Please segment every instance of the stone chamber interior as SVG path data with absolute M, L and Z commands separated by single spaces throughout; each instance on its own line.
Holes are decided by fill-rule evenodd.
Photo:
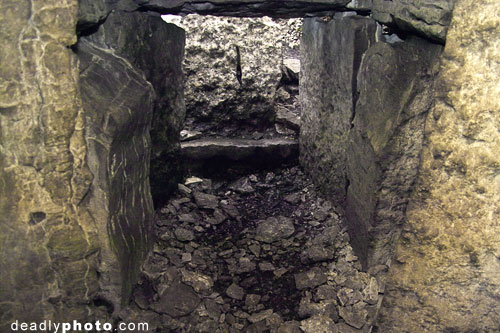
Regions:
M 38 3 L 9 1 L 0 2 L 0 39 L 7 47 L 0 49 L 0 313 L 0 331 L 11 331 L 13 321 L 36 322 L 146 322 L 151 332 L 500 332 L 500 238 L 499 118 L 500 100 L 491 94 L 498 90 L 498 2 L 489 0 L 479 6 L 471 0 L 253 1 L 86 0 Z
M 225 18 L 189 15 L 185 17 L 165 17 L 166 21 L 173 21 L 186 30 L 186 46 L 183 64 L 185 80 L 186 121 L 181 133 L 179 159 L 186 176 L 167 201 L 153 198 L 157 205 L 154 231 L 156 241 L 143 269 L 138 284 L 133 292 L 131 305 L 122 311 L 124 322 L 146 320 L 160 331 L 217 332 L 303 332 L 370 330 L 382 299 L 379 295 L 382 286 L 374 275 L 362 271 L 361 264 L 350 246 L 342 209 L 332 202 L 324 199 L 299 166 L 300 101 L 299 97 L 300 47 L 302 19 L 240 18 Z

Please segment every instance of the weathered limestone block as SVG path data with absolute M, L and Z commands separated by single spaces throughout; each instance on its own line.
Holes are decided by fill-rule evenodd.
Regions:
M 88 203 L 95 218 L 101 241 L 101 265 L 99 269 L 102 277 L 100 281 L 101 295 L 117 308 L 127 300 L 141 265 L 151 246 L 152 219 L 153 211 L 149 183 L 149 165 L 151 142 L 149 133 L 152 116 L 154 92 L 149 82 L 144 79 L 142 72 L 136 69 L 127 61 L 113 54 L 107 49 L 100 48 L 83 39 L 77 44 L 81 70 L 80 78 L 82 98 L 86 121 L 86 139 L 89 151 L 88 163 L 94 178 L 91 191 L 88 197 Z
M 183 18 L 180 24 L 186 31 L 186 55 L 183 66 L 186 74 L 186 100 L 187 116 L 197 121 L 212 121 L 218 126 L 225 121 L 269 121 L 274 115 L 274 104 L 276 97 L 276 91 L 282 77 L 281 67 L 285 53 L 295 47 L 298 52 L 300 20 L 272 20 L 268 18 L 224 18 L 209 16 L 190 15 Z M 238 52 L 241 77 L 238 79 Z
M 420 35 L 444 44 L 448 27 L 450 23 L 453 7 L 456 0 L 395 0 L 391 1 L 383 0 L 373 0 L 372 17 L 379 22 L 386 24 L 395 25 L 399 29 Z
M 356 99 L 357 76 L 364 52 L 375 42 L 376 30 L 376 24 L 373 20 L 356 16 L 336 17 L 328 21 L 317 18 L 308 18 L 304 20 L 301 48 L 301 66 L 300 95 L 302 107 L 300 141 L 300 159 L 303 166 L 323 192 L 332 195 L 335 200 L 342 201 L 345 197 L 348 184 L 347 180 L 346 165 L 349 149 L 347 145 L 349 132 L 351 128 L 354 115 L 354 106 Z
M 87 305 L 96 294 L 98 239 L 92 216 L 83 201 L 93 179 L 86 165 L 86 145 L 83 137 L 84 121 L 78 86 L 78 62 L 70 48 L 76 41 L 77 1 L 15 1 L 7 0 L 0 3 L 0 41 L 2 45 L 0 51 L 0 187 L 0 331 L 8 332 L 13 321 L 27 322 L 84 320 L 88 315 Z
M 425 143 L 417 186 L 407 210 L 407 221 L 397 247 L 394 261 L 389 271 L 385 300 L 378 323 L 381 332 L 500 332 L 500 260 L 500 176 L 500 80 L 499 52 L 500 3 L 495 0 L 484 1 L 480 4 L 471 0 L 457 0 L 442 60 L 434 106 L 426 121 Z
M 156 93 L 151 131 L 152 146 L 151 175 L 151 185 L 153 197 L 156 204 L 160 204 L 178 184 L 181 172 L 177 156 L 180 138 L 179 133 L 183 126 L 185 114 L 184 91 L 184 78 L 182 70 L 182 63 L 184 52 L 185 35 L 183 30 L 172 24 L 167 24 L 159 17 L 137 12 L 130 13 L 118 10 L 114 10 L 95 33 L 85 38 L 100 46 L 111 49 L 115 54 L 128 60 L 137 70 L 142 71 L 147 81 L 151 83 Z
M 407 204 L 417 173 L 424 132 L 424 123 L 433 99 L 433 83 L 438 69 L 437 60 L 443 48 L 439 45 L 415 37 L 400 43 L 391 44 L 380 42 L 375 44 L 365 53 L 358 77 L 357 93 L 359 97 L 356 104 L 353 125 L 347 144 L 347 176 L 349 183 L 345 208 L 347 222 L 353 246 L 365 266 L 373 266 L 379 264 L 386 264 L 391 257 L 403 223 Z

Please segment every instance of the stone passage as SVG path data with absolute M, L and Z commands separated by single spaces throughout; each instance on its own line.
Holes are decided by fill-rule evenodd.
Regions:
M 146 321 L 159 332 L 241 332 L 370 332 L 496 332 L 500 331 L 499 155 L 499 4 L 498 0 L 404 0 L 106 0 L 26 1 L 2 0 L 0 10 L 0 332 L 9 331 L 11 322 L 122 320 Z M 198 25 L 201 37 L 188 47 L 191 55 L 206 52 L 212 56 L 214 67 L 229 63 L 230 84 L 222 87 L 236 95 L 216 101 L 220 112 L 210 125 L 194 118 L 214 115 L 202 98 L 182 134 L 185 113 L 182 66 L 184 30 L 164 23 L 159 16 L 166 13 L 229 15 L 247 17 L 270 15 L 279 18 L 304 17 L 300 85 L 303 114 L 300 118 L 297 44 L 272 60 L 281 64 L 256 80 L 250 74 L 265 63 L 248 61 L 258 38 L 234 43 L 204 43 L 207 31 Z M 282 136 L 293 142 L 280 147 L 296 157 L 296 134 L 302 125 L 299 148 L 303 167 L 330 201 L 319 199 L 309 181 L 296 167 L 229 180 L 190 179 L 180 185 L 179 149 L 200 153 L 209 140 L 215 154 L 238 158 L 261 148 L 270 149 L 259 159 L 265 162 L 275 147 L 261 145 Z M 267 29 L 281 30 L 273 19 L 246 19 L 256 34 Z M 214 88 L 213 82 L 192 80 L 195 94 Z M 151 191 L 165 202 L 155 219 Z M 268 96 L 258 89 L 261 83 L 274 89 Z M 243 148 L 225 143 L 247 140 Z M 270 50 L 280 50 L 279 43 L 266 43 Z M 258 110 L 247 109 L 243 102 L 259 106 Z M 178 189 L 172 201 L 167 195 Z M 227 109 L 236 109 L 232 119 Z
M 120 314 L 124 321 L 148 321 L 153 329 L 164 332 L 369 332 L 381 300 L 382 283 L 374 276 L 361 271 L 360 263 L 349 244 L 349 237 L 341 223 L 342 217 L 331 203 L 319 197 L 312 184 L 298 167 L 244 176 L 233 181 L 188 178 L 185 184 L 179 184 L 179 191 L 158 213 L 155 224 L 157 241 L 134 291 L 132 305 Z

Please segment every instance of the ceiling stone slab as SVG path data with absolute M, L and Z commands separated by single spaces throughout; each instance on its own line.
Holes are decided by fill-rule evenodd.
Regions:
M 300 1 L 294 0 L 239 0 L 235 1 L 221 0 L 214 0 L 210 1 L 202 0 L 193 0 L 189 1 L 177 0 L 134 0 L 137 5 L 142 8 L 166 14 L 179 14 L 183 15 L 192 13 L 213 15 L 243 17 L 256 17 L 260 16 L 283 17 L 289 18 L 294 17 L 300 17 L 310 13 L 325 11 L 340 10 L 347 10 L 346 6 L 352 1 L 348 0 L 304 0 Z

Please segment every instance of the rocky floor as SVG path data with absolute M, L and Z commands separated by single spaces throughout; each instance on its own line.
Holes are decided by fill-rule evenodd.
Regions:
M 192 177 L 179 186 L 177 194 L 157 213 L 156 226 L 157 243 L 145 266 L 139 283 L 134 292 L 132 305 L 122 313 L 123 321 L 148 321 L 151 332 L 369 332 L 381 299 L 379 280 L 360 270 L 360 265 L 349 244 L 349 237 L 341 225 L 342 217 L 332 204 L 317 195 L 312 184 L 297 166 L 286 169 L 250 175 L 233 181 L 218 181 Z

